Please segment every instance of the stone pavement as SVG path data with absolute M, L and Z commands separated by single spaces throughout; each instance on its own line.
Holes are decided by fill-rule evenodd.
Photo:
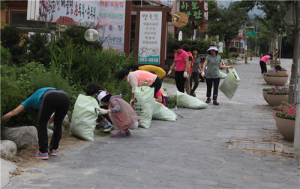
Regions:
M 199 110 L 178 108 L 178 112 L 180 116 L 176 122 L 154 121 L 149 129 L 140 128 L 132 132 L 131 136 L 126 138 L 96 137 L 94 142 L 86 142 L 81 146 L 77 146 L 58 153 L 58 157 L 52 157 L 47 161 L 43 161 L 43 166 L 28 168 L 20 175 L 13 178 L 10 184 L 6 188 L 126 188 L 270 188 L 293 188 L 297 189 L 300 187 L 299 162 L 296 158 L 289 158 L 281 154 L 228 149 L 229 140 L 245 140 L 281 142 L 287 147 L 276 128 L 275 121 L 272 117 L 272 108 L 267 105 L 262 96 L 262 88 L 268 87 L 260 76 L 259 58 L 255 58 L 247 64 L 241 61 L 234 66 L 241 80 L 239 87 L 233 99 L 229 100 L 219 91 L 219 106 L 215 106 L 210 103 L 208 108 Z M 196 92 L 197 98 L 205 101 L 206 86 L 201 82 Z M 164 84 L 170 94 L 175 94 L 175 86 Z M 282 61 L 282 65 L 290 68 L 293 61 L 286 59 Z

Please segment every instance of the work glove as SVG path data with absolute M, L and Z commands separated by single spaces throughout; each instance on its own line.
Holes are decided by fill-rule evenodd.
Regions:
M 204 71 L 201 73 L 202 77 L 205 77 L 205 72 Z
M 232 69 L 234 67 L 230 67 L 227 69 Z
M 134 99 L 131 99 L 130 101 L 130 105 L 133 106 L 134 104 Z
M 107 114 L 107 110 L 105 109 L 100 108 L 99 110 L 98 108 L 99 113 L 102 114 Z
M 167 75 L 169 77 L 171 76 L 169 75 L 173 72 L 170 70 Z
M 184 72 L 183 76 L 185 77 L 183 78 L 188 78 L 189 77 L 188 72 Z

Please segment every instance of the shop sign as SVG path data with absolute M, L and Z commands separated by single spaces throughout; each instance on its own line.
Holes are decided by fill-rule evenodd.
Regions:
M 184 1 L 180 1 L 180 12 L 184 12 L 188 17 L 189 22 L 190 21 L 194 21 L 207 22 L 208 20 L 208 5 L 207 1 L 192 1 L 186 0 Z
M 138 61 L 139 64 L 160 64 L 161 40 L 162 18 L 162 12 L 154 11 L 141 11 L 140 14 L 140 23 L 139 40 Z

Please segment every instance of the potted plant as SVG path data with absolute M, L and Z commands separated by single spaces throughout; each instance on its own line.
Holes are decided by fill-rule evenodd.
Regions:
M 292 141 L 294 140 L 295 125 L 296 111 L 296 105 L 294 104 L 283 103 L 278 106 L 274 107 L 275 111 L 274 109 L 273 113 L 275 116 L 276 125 L 279 131 L 285 139 Z
M 287 70 L 283 68 L 282 67 L 281 71 L 278 72 L 280 73 L 286 73 Z
M 264 76 L 265 81 L 270 85 L 283 86 L 288 80 L 288 75 L 285 73 L 279 73 L 273 72 L 275 73 L 266 73 Z
M 287 87 L 281 87 L 275 86 L 275 89 L 269 90 L 267 92 L 266 96 L 268 104 L 273 107 L 275 106 L 279 106 L 282 102 L 288 102 L 288 98 L 289 90 Z
M 263 88 L 263 96 L 266 102 L 268 103 L 267 98 L 267 92 L 270 90 L 276 89 L 276 87 L 271 87 L 273 88 Z

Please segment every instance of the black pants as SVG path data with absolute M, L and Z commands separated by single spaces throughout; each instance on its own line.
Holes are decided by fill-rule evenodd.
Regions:
M 267 72 L 266 63 L 262 61 L 260 61 L 261 73 L 266 73 Z
M 162 82 L 161 81 L 157 76 L 155 80 L 152 84 L 152 85 L 149 86 L 152 88 L 154 88 L 154 97 L 155 95 L 160 89 L 162 85 Z
M 69 109 L 70 99 L 69 101 L 69 96 L 64 92 L 60 90 L 52 89 L 50 89 L 45 92 L 42 98 L 40 106 L 38 122 L 38 132 L 39 150 L 43 153 L 47 152 L 48 150 L 48 132 L 47 123 L 51 116 L 53 112 L 55 112 L 54 123 L 54 131 L 51 140 L 49 148 L 50 150 L 58 148 L 62 133 L 62 123 Z
M 212 85 L 214 85 L 213 96 L 213 100 L 217 100 L 218 93 L 218 89 L 220 81 L 220 78 L 206 78 L 207 92 L 207 97 L 211 97 L 211 93 Z
M 199 73 L 197 72 L 192 72 L 191 76 L 190 81 L 191 95 L 196 90 L 199 84 Z M 192 82 L 194 79 L 194 87 L 192 87 Z
M 111 123 L 112 123 L 110 118 L 109 115 L 110 114 L 101 114 L 101 117 L 99 114 L 98 117 L 97 122 L 99 122 L 103 120 L 105 118 Z M 108 106 L 100 106 L 100 108 L 108 110 Z
M 184 71 L 175 71 L 175 79 L 177 90 L 183 93 L 184 93 L 184 83 L 185 85 L 186 78 L 184 78 L 183 73 L 184 75 Z

